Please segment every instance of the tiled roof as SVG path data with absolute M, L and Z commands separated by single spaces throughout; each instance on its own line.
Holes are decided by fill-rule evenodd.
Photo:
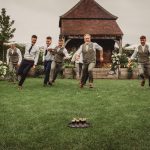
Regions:
M 62 24 L 61 33 L 63 35 L 85 35 L 83 34 L 88 33 L 94 35 L 123 35 L 122 31 L 121 30 L 115 20 L 62 20 Z
M 111 14 L 111 13 L 106 10 L 101 6 L 94 0 L 80 0 L 75 6 L 66 13 L 59 18 L 92 18 L 107 19 L 117 19 L 117 17 Z
M 119 27 L 116 21 L 117 19 L 117 17 L 113 15 L 101 6 L 94 0 L 80 0 L 75 6 L 66 13 L 60 17 L 59 26 L 61 30 L 61 34 L 64 35 L 83 35 L 86 33 L 88 33 L 94 35 L 119 35 L 119 36 L 123 35 L 123 33 Z

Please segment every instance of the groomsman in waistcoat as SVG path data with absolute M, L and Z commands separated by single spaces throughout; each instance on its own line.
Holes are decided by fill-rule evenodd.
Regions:
M 51 67 L 52 61 L 54 60 L 54 56 L 51 51 L 52 47 L 52 43 L 51 45 L 52 41 L 52 39 L 50 36 L 46 38 L 46 45 L 44 47 L 43 57 L 44 65 L 44 72 L 45 74 L 43 86 L 47 86 L 49 83 L 49 79 Z
M 15 43 L 11 43 L 10 47 L 7 51 L 6 57 L 7 65 L 9 66 L 9 70 L 11 74 L 9 78 L 11 78 L 8 80 L 13 81 L 15 81 L 13 82 L 17 81 L 17 75 L 16 77 L 18 67 L 19 67 L 22 60 L 22 55 L 20 50 L 16 47 Z
M 62 70 L 63 64 L 64 59 L 68 59 L 72 57 L 69 55 L 67 50 L 64 46 L 64 41 L 63 39 L 59 39 L 58 45 L 54 50 L 53 48 L 52 52 L 54 56 L 54 62 L 53 60 L 51 66 L 50 77 L 49 84 L 52 85 L 52 84 L 55 80 L 57 78 L 58 72 L 59 74 Z
M 150 55 L 150 49 L 149 45 L 146 44 L 146 36 L 141 36 L 140 39 L 140 44 L 135 50 L 133 54 L 129 60 L 129 65 L 131 64 L 132 60 L 133 60 L 137 57 L 138 58 L 138 62 L 139 76 L 140 76 L 142 80 L 141 82 L 141 86 L 144 86 L 145 84 L 145 79 L 146 75 L 148 75 L 149 83 L 149 87 L 150 85 L 150 57 L 149 59 Z
M 86 80 L 87 76 L 88 73 L 89 81 L 89 87 L 92 88 L 93 88 L 93 68 L 95 67 L 96 61 L 96 50 L 99 50 L 100 52 L 100 60 L 102 63 L 103 59 L 103 50 L 101 46 L 96 43 L 91 42 L 91 35 L 89 34 L 85 34 L 84 37 L 84 44 L 81 45 L 77 52 L 76 60 L 77 58 L 77 61 L 80 57 L 81 52 L 82 53 L 83 59 L 83 66 L 81 80 L 80 87 L 83 88 L 85 80 Z
M 37 36 L 36 35 L 32 35 L 31 39 L 31 43 L 27 44 L 25 44 L 25 52 L 24 57 L 18 70 L 18 75 L 20 76 L 20 80 L 18 84 L 19 89 L 22 89 L 22 86 L 26 78 L 28 73 L 33 66 L 34 69 L 37 64 L 39 56 L 39 48 L 36 44 L 37 40 Z

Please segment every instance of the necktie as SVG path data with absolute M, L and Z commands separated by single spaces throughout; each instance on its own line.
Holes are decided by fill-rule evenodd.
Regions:
M 32 44 L 29 50 L 29 55 L 32 49 L 33 45 L 33 44 Z
M 89 46 L 90 45 L 86 44 L 86 51 L 88 51 Z
M 46 48 L 45 55 L 46 57 L 48 50 Z

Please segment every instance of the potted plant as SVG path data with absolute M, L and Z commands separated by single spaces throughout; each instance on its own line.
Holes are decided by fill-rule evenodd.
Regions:
M 136 63 L 134 62 L 132 62 L 127 65 L 127 70 L 128 74 L 127 77 L 128 79 L 132 79 L 133 75 L 133 71 L 135 67 L 136 69 Z

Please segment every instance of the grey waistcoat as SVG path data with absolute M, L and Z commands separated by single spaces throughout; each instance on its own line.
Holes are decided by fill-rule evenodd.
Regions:
M 17 64 L 19 60 L 19 56 L 16 49 L 14 50 L 13 55 L 10 48 L 9 52 L 9 56 L 10 62 L 14 63 L 12 64 Z
M 93 47 L 93 43 L 92 42 L 88 44 L 89 46 L 87 51 L 86 48 L 86 44 L 83 44 L 82 49 L 83 58 L 83 62 L 88 64 L 91 63 L 95 63 L 96 61 L 96 52 Z
M 149 54 L 150 56 L 149 50 L 149 46 L 147 45 L 145 45 L 145 48 L 143 53 L 142 46 L 140 46 L 142 45 L 138 46 L 138 55 L 137 53 L 138 58 L 138 62 L 141 63 L 149 62 Z
M 57 49 L 56 48 L 55 58 L 55 62 L 62 63 L 63 62 L 64 54 L 63 52 L 64 48 L 60 48 L 60 49 L 57 53 Z

